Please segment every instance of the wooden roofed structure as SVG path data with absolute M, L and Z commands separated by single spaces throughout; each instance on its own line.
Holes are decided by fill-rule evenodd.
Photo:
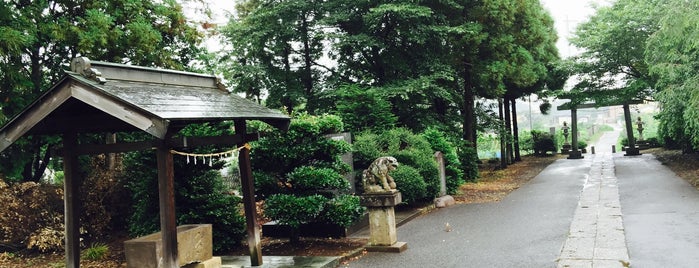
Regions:
M 25 135 L 63 135 L 64 180 L 66 255 L 66 263 L 69 268 L 79 267 L 80 252 L 79 245 L 79 221 L 80 209 L 78 195 L 81 179 L 76 176 L 78 167 L 77 155 L 111 153 L 154 149 L 157 155 L 160 214 L 164 267 L 177 267 L 177 241 L 175 217 L 173 157 L 171 149 L 217 144 L 242 146 L 257 137 L 246 132 L 246 120 L 260 120 L 280 129 L 288 129 L 290 118 L 278 111 L 272 110 L 230 93 L 215 76 L 103 62 L 91 62 L 85 57 L 73 59 L 70 71 L 58 82 L 34 102 L 0 129 L 0 152 Z M 251 262 L 255 266 L 263 264 L 259 243 L 259 231 L 255 222 L 255 204 L 248 148 L 243 147 L 239 152 L 243 199 L 247 223 Z M 142 131 L 154 136 L 154 140 L 138 142 L 107 144 L 78 144 L 78 134 L 90 133 L 133 132 Z M 235 135 L 212 137 L 174 137 L 182 128 L 194 123 L 229 121 L 234 121 Z

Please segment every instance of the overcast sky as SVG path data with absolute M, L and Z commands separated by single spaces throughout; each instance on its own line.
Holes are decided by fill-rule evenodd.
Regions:
M 608 5 L 612 0 L 540 0 L 542 4 L 549 11 L 555 22 L 555 25 L 559 38 L 557 45 L 559 49 L 560 55 L 564 58 L 578 53 L 576 49 L 568 44 L 567 40 L 578 24 L 587 20 L 594 12 L 593 5 Z M 235 1 L 229 0 L 208 0 L 213 14 L 213 22 L 219 24 L 225 24 L 227 21 L 225 14 L 234 10 L 234 5 Z
M 575 47 L 570 46 L 567 40 L 575 29 L 578 24 L 587 20 L 590 16 L 594 14 L 594 10 L 593 5 L 609 5 L 611 0 L 541 0 L 542 5 L 549 11 L 555 22 L 555 27 L 557 31 L 559 38 L 557 45 L 560 54 L 563 58 L 574 55 L 578 52 Z

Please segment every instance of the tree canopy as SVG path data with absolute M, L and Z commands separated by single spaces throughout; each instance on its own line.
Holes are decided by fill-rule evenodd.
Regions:
M 454 1 L 413 1 L 409 0 L 389 1 L 268 1 L 252 0 L 240 2 L 238 17 L 233 17 L 223 32 L 232 47 L 221 56 L 224 61 L 223 66 L 232 66 L 224 73 L 237 90 L 253 98 L 269 96 L 266 103 L 274 107 L 285 107 L 289 110 L 301 109 L 313 113 L 338 112 L 337 98 L 350 98 L 347 84 L 373 92 L 374 96 L 390 101 L 390 111 L 397 119 L 396 125 L 420 131 L 432 125 L 458 136 L 463 136 L 475 143 L 476 115 L 474 110 L 476 97 L 494 98 L 505 93 L 507 85 L 516 85 L 510 90 L 519 92 L 526 88 L 527 92 L 515 95 L 522 96 L 542 89 L 544 79 L 558 57 L 555 46 L 556 36 L 551 19 L 538 0 L 516 1 L 501 0 L 487 1 L 462 0 Z
M 203 34 L 187 22 L 180 5 L 175 0 L 151 1 L 118 0 L 110 1 L 66 1 L 44 0 L 40 1 L 4 1 L 0 6 L 0 37 L 3 41 L 0 45 L 0 123 L 4 123 L 19 112 L 62 76 L 71 59 L 77 56 L 86 56 L 92 59 L 184 70 L 201 51 L 200 44 Z M 11 178 L 21 178 L 37 181 L 42 174 L 51 155 L 46 146 L 56 141 L 45 138 L 31 137 L 18 143 L 1 154 L 3 174 Z

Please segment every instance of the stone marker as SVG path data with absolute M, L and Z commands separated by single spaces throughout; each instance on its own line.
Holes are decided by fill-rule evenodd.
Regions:
M 434 155 L 434 158 L 437 163 L 440 185 L 440 189 L 439 196 L 445 196 L 447 193 L 446 184 L 445 165 L 444 156 L 442 152 L 437 151 Z
M 440 187 L 439 197 L 434 199 L 435 207 L 439 208 L 443 208 L 455 204 L 455 201 L 453 197 L 447 194 L 445 166 L 444 156 L 443 153 L 438 151 L 434 155 L 435 160 L 437 163 L 438 169 L 439 171 Z

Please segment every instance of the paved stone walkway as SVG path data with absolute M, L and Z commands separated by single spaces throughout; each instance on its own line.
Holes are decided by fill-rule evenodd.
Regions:
M 629 267 L 629 256 L 625 238 L 617 179 L 615 175 L 614 162 L 610 152 L 598 155 L 588 155 L 588 157 L 594 157 L 588 178 L 581 193 L 579 202 L 572 221 L 568 237 L 565 243 L 558 261 L 558 267 L 584 268 L 599 267 Z

